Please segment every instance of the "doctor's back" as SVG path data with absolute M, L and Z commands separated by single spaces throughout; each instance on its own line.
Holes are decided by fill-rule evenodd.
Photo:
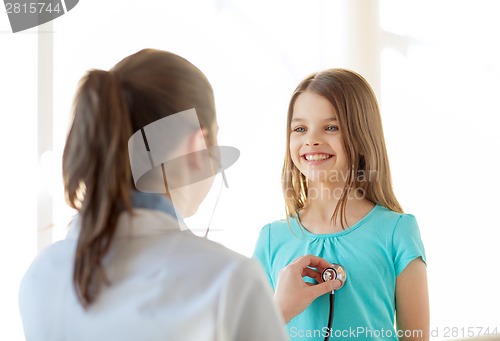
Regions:
M 284 340 L 283 332 L 271 301 L 267 282 L 254 262 L 229 250 L 222 246 L 193 235 L 187 231 L 177 231 L 177 222 L 167 214 L 159 211 L 140 209 L 135 211 L 136 216 L 130 217 L 125 214 L 120 218 L 118 234 L 109 254 L 104 260 L 106 273 L 111 284 L 102 291 L 95 302 L 85 310 L 75 296 L 72 280 L 73 262 L 76 240 L 71 231 L 67 238 L 47 248 L 35 261 L 24 278 L 20 293 L 20 306 L 27 340 L 121 340 Z M 77 229 L 75 222 L 71 228 Z

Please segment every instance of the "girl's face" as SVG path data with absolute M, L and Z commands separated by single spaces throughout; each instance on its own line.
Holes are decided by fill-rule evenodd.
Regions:
M 293 114 L 291 122 L 290 146 L 290 152 L 293 163 L 308 180 L 314 182 L 345 182 L 348 170 L 348 165 L 345 150 L 343 146 L 343 142 L 342 133 L 339 129 L 339 124 L 335 110 L 329 101 L 324 97 L 310 91 L 305 91 L 297 97 L 293 109 Z

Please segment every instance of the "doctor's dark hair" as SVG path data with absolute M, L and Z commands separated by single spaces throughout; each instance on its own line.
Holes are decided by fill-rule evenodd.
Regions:
M 308 76 L 296 87 L 289 104 L 287 119 L 287 145 L 282 173 L 282 187 L 285 199 L 287 217 L 298 217 L 298 213 L 308 203 L 308 192 L 307 179 L 293 163 L 290 152 L 290 145 L 291 123 L 295 103 L 300 94 L 309 91 L 321 96 L 328 100 L 336 112 L 349 166 L 344 187 L 338 203 L 332 215 L 332 221 L 339 219 L 342 227 L 346 227 L 345 211 L 350 189 L 362 192 L 365 198 L 374 203 L 379 204 L 393 211 L 404 213 L 394 194 L 392 184 L 380 113 L 376 97 L 368 82 L 361 76 L 353 71 L 342 69 L 328 69 Z
M 102 263 L 112 243 L 119 215 L 125 211 L 131 212 L 131 192 L 134 188 L 128 154 L 128 141 L 132 134 L 147 125 L 169 115 L 192 108 L 196 109 L 201 127 L 206 133 L 205 139 L 209 145 L 215 144 L 216 113 L 212 87 L 202 72 L 187 60 L 172 53 L 147 48 L 125 58 L 109 71 L 91 70 L 82 79 L 74 101 L 72 122 L 68 133 L 63 155 L 63 176 L 66 199 L 69 205 L 79 211 L 80 227 L 74 263 L 73 281 L 77 296 L 84 307 L 89 306 L 96 298 L 102 285 L 109 284 Z

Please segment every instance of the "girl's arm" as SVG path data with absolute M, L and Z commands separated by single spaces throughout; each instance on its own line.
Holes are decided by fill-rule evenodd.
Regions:
M 430 320 L 429 305 L 426 266 L 420 257 L 410 262 L 407 266 L 396 279 L 396 312 L 397 328 L 401 335 L 399 340 L 410 341 L 416 340 L 423 341 L 429 340 L 430 326 Z

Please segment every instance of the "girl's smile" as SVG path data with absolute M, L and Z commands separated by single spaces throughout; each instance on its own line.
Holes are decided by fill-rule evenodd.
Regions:
M 313 165 L 318 165 L 323 163 L 328 160 L 329 160 L 335 156 L 335 155 L 327 153 L 317 152 L 309 152 L 311 153 L 306 153 L 302 155 L 301 154 L 301 158 L 305 160 L 306 164 Z

